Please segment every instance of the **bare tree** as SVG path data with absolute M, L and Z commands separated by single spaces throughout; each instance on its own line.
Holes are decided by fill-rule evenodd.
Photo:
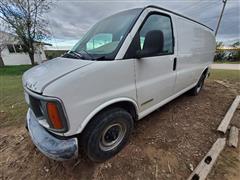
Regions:
M 240 41 L 238 40 L 231 45 L 231 46 L 235 48 L 240 47 Z
M 2 52 L 7 46 L 9 39 L 8 41 L 8 37 L 1 32 L 0 33 L 0 67 L 3 67 L 4 66 L 4 62 L 2 56 Z
M 46 29 L 47 25 L 47 22 L 44 17 L 44 14 L 49 11 L 51 5 L 51 1 L 47 0 L 0 0 L 0 19 L 4 22 L 10 27 L 10 31 L 17 35 L 19 39 L 24 46 L 25 49 L 30 56 L 32 66 L 34 63 L 34 53 L 35 49 L 34 44 L 35 41 L 40 41 L 47 38 L 50 32 Z
M 221 42 L 217 42 L 216 45 L 217 50 L 219 48 L 220 48 L 224 47 L 224 43 L 220 41 Z

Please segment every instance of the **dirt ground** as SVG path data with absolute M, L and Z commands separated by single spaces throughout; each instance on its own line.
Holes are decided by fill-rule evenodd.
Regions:
M 199 96 L 194 97 L 185 94 L 154 112 L 142 120 L 136 123 L 136 127 L 128 145 L 116 156 L 105 163 L 99 164 L 90 161 L 82 155 L 79 159 L 65 162 L 58 162 L 47 158 L 43 155 L 35 148 L 23 126 L 19 127 L 12 126 L 0 129 L 0 179 L 14 179 L 18 180 L 25 179 L 56 179 L 60 180 L 67 179 L 71 180 L 78 179 L 137 179 L 141 180 L 156 179 L 186 179 L 191 173 L 190 166 L 196 167 L 218 137 L 223 137 L 215 131 L 235 97 L 240 91 L 240 82 L 223 82 L 229 87 L 226 87 L 212 80 L 208 80 Z M 216 165 L 213 169 L 208 179 L 216 180 L 221 179 L 240 179 L 240 149 L 225 148 Z M 238 108 L 233 119 L 232 123 L 240 129 L 240 109 Z

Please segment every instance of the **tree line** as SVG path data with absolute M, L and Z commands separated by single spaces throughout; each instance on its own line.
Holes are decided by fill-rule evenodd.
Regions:
M 224 43 L 222 42 L 217 42 L 216 48 L 216 52 L 215 56 L 214 61 L 221 62 L 226 61 L 233 62 L 240 61 L 240 41 L 237 41 L 235 42 L 229 46 L 229 49 L 225 48 L 227 49 L 224 48 Z

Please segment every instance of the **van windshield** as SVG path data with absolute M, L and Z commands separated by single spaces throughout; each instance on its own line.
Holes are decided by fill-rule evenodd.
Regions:
M 99 22 L 92 27 L 83 37 L 67 54 L 62 57 L 68 57 L 70 53 L 70 55 L 77 58 L 78 57 L 82 59 L 103 60 L 113 60 L 115 57 L 125 38 L 129 32 L 135 21 L 141 12 L 143 10 L 139 8 L 121 12 L 117 14 L 111 16 Z

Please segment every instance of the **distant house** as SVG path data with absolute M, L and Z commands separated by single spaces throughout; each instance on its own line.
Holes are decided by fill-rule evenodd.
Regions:
M 12 34 L 0 31 L 0 38 L 8 39 L 7 40 L 6 45 L 1 54 L 2 57 L 5 65 L 14 65 L 31 64 L 31 61 L 29 56 L 25 49 L 24 45 L 21 44 L 19 40 L 17 40 L 16 36 Z M 37 63 L 38 64 L 47 59 L 44 50 L 44 46 L 47 45 L 52 45 L 50 44 L 39 42 L 36 41 L 34 44 L 36 50 L 34 55 L 35 63 Z

